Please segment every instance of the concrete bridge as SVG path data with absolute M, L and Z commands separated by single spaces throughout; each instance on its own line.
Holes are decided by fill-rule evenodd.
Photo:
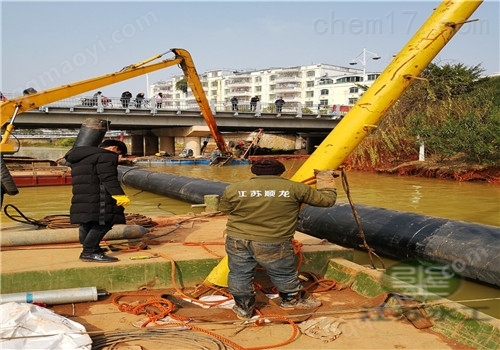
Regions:
M 175 137 L 185 137 L 186 148 L 192 148 L 196 156 L 199 150 L 202 138 L 210 137 L 210 131 L 198 108 L 174 109 L 162 108 L 142 109 L 115 107 L 69 105 L 54 104 L 26 112 L 16 117 L 14 124 L 17 128 L 30 129 L 71 128 L 75 129 L 79 128 L 84 120 L 92 117 L 108 121 L 110 130 L 124 130 L 130 135 L 132 147 L 131 153 L 135 155 L 151 155 L 157 153 L 160 143 L 162 150 L 175 155 Z M 232 111 L 219 111 L 212 109 L 219 129 L 223 133 L 240 133 L 251 132 L 261 128 L 267 133 L 275 133 L 300 136 L 306 140 L 306 150 L 311 154 L 314 150 L 314 146 L 320 143 L 339 122 L 338 118 L 329 114 L 301 114 L 293 110 L 283 111 L 279 116 L 275 113 L 258 113 L 247 111 L 240 111 L 237 115 Z

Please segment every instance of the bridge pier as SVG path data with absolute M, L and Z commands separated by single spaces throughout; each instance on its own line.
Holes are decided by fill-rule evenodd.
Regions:
M 200 156 L 201 150 L 201 137 L 194 136 L 185 136 L 184 138 L 185 144 L 185 148 L 191 149 L 193 152 L 193 156 L 196 157 Z
M 326 138 L 323 136 L 316 136 L 310 135 L 306 137 L 306 150 L 307 154 L 311 154 L 315 151 L 316 147 L 320 145 L 322 141 Z
M 131 142 L 131 149 L 130 153 L 131 155 L 142 156 L 144 152 L 143 147 L 143 136 L 141 135 L 133 134 L 130 136 Z
M 158 137 L 154 135 L 150 132 L 148 132 L 144 137 L 144 155 L 146 156 L 155 155 L 159 150 L 159 142 Z
M 158 152 L 159 146 L 158 137 L 148 131 L 143 134 L 132 134 L 130 138 L 131 140 L 131 152 L 130 150 L 131 155 L 140 156 L 145 156 L 154 155 Z
M 160 136 L 159 139 L 160 147 L 160 151 L 163 151 L 171 155 L 175 155 L 175 137 L 173 136 Z

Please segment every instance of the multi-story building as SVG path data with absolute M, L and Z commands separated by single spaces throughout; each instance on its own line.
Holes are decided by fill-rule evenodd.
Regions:
M 343 67 L 326 64 L 311 65 L 283 68 L 273 68 L 251 71 L 212 70 L 199 75 L 208 100 L 219 107 L 231 105 L 229 101 L 233 96 L 237 98 L 241 106 L 249 106 L 251 97 L 258 96 L 264 109 L 269 105 L 273 105 L 275 100 L 280 97 L 286 101 L 286 105 L 292 107 L 302 106 L 313 110 L 330 108 L 337 105 L 346 106 L 352 106 L 379 75 L 379 73 L 368 73 L 363 76 L 363 70 Z M 169 108 L 197 106 L 196 100 L 190 90 L 186 86 L 183 75 L 175 75 L 168 80 L 155 83 L 150 88 L 152 94 L 163 93 L 164 101 L 163 106 Z

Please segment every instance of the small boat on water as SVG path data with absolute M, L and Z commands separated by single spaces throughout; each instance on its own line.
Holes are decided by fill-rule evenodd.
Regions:
M 71 171 L 69 167 L 57 163 L 57 161 L 51 160 L 26 157 L 4 157 L 3 160 L 9 171 L 14 182 L 17 187 L 53 186 L 62 185 L 71 185 Z

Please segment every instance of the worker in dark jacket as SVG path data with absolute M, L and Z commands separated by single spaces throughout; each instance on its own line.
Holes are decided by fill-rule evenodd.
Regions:
M 110 262 L 118 261 L 117 258 L 105 255 L 99 244 L 107 232 L 116 224 L 125 224 L 124 206 L 130 204 L 130 200 L 125 194 L 118 179 L 117 170 L 119 155 L 126 155 L 127 147 L 123 142 L 116 140 L 105 140 L 98 147 L 86 146 L 74 147 L 65 155 L 65 159 L 70 163 L 72 179 L 72 198 L 70 212 L 70 220 L 72 224 L 80 224 L 79 231 L 79 240 L 83 247 L 80 257 L 81 261 Z
M 251 318 L 254 311 L 255 295 L 253 284 L 254 271 L 258 264 L 264 268 L 282 298 L 280 307 L 284 309 L 312 309 L 320 306 L 322 303 L 304 294 L 295 267 L 295 259 L 292 241 L 300 209 L 302 203 L 322 207 L 329 207 L 335 205 L 337 194 L 332 170 L 316 172 L 316 189 L 304 184 L 279 177 L 285 170 L 283 163 L 271 158 L 264 158 L 253 162 L 251 172 L 256 175 L 250 179 L 228 185 L 221 196 L 219 210 L 229 215 L 225 230 L 226 238 L 225 246 L 228 259 L 228 288 L 235 301 L 234 310 L 238 318 L 245 319 Z

